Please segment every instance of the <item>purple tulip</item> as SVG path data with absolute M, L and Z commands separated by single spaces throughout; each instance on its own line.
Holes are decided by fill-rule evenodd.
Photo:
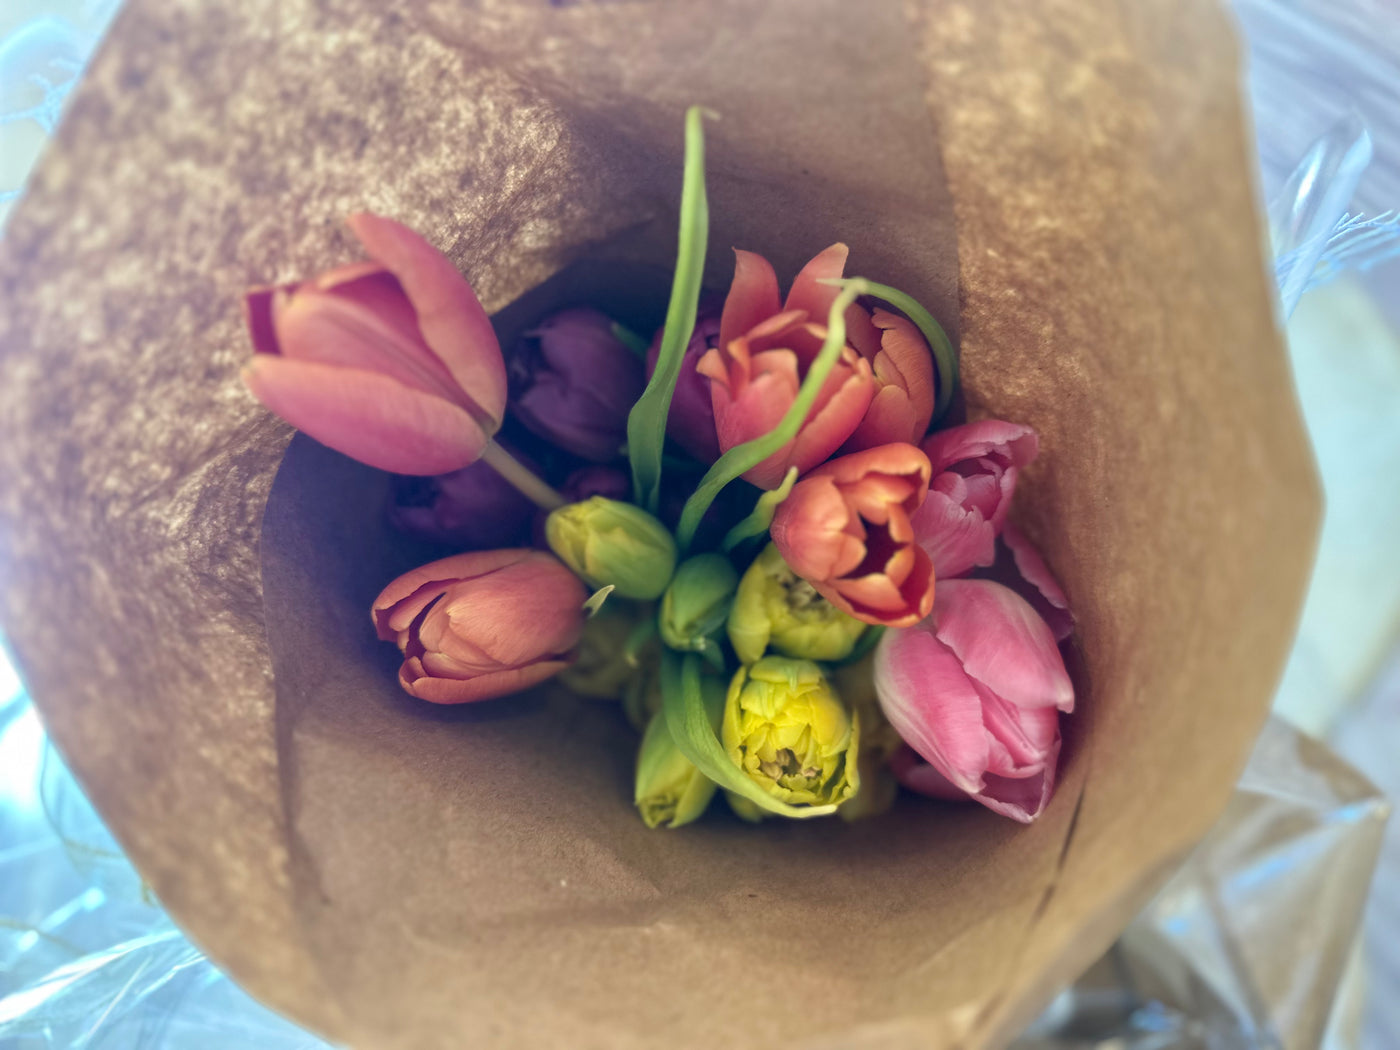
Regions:
M 510 546 L 525 532 L 536 506 L 483 460 L 457 471 L 431 477 L 399 477 L 394 480 L 389 507 L 389 522 L 402 532 L 430 541 L 454 545 L 465 551 Z M 513 449 L 507 450 L 530 469 L 536 469 L 529 460 Z
M 606 462 L 617 457 L 625 442 L 627 417 L 644 386 L 642 363 L 613 333 L 613 324 L 607 316 L 591 308 L 573 308 L 550 315 L 525 334 L 509 363 L 511 411 L 526 428 L 562 449 L 593 462 Z
M 684 354 L 667 421 L 667 435 L 694 457 L 704 463 L 711 463 L 718 459 L 720 452 L 714 417 L 710 379 L 697 373 L 696 368 L 700 358 L 719 343 L 720 315 L 716 310 L 701 310 Z M 647 354 L 647 375 L 651 375 L 658 359 L 662 332 L 658 331 Z

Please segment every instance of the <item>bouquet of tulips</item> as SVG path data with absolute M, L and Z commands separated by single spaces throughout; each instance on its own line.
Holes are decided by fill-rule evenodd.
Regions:
M 1018 473 L 1038 452 L 1033 430 L 995 418 L 946 427 L 958 376 L 955 353 L 940 325 L 912 296 L 869 279 L 844 277 L 848 249 L 838 242 L 810 259 L 782 298 L 775 269 L 759 254 L 736 250 L 733 282 L 721 305 L 702 302 L 701 276 L 707 244 L 702 118 L 698 108 L 688 114 L 678 253 L 665 325 L 650 343 L 586 305 L 541 318 L 508 362 L 473 290 L 445 257 L 413 231 L 388 219 L 359 213 L 349 223 L 371 261 L 339 267 L 308 281 L 250 292 L 246 312 L 256 353 L 243 378 L 264 405 L 315 439 L 368 465 L 401 475 L 391 513 L 400 528 L 464 550 L 411 571 L 386 586 L 371 610 L 378 635 L 403 651 L 400 684 L 414 698 L 445 705 L 512 695 L 555 676 L 580 695 L 618 700 L 641 734 L 634 799 L 648 826 L 678 827 L 699 818 L 720 788 L 741 818 L 875 815 L 889 806 L 900 784 L 925 796 L 972 799 L 1023 823 L 1042 811 L 1054 786 L 1061 717 L 1075 698 L 1059 649 L 1073 627 L 1063 594 L 1038 554 L 1007 520 Z

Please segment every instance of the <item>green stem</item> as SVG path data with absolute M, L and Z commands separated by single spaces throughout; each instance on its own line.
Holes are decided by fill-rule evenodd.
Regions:
M 566 500 L 557 492 L 495 442 L 490 440 L 480 458 L 514 487 L 542 509 L 550 511 L 566 505 Z
M 722 543 L 723 550 L 728 554 L 745 541 L 765 534 L 770 527 L 777 508 L 789 495 L 797 477 L 797 467 L 789 467 L 782 483 L 775 489 L 763 492 L 758 498 L 753 511 L 729 530 Z
M 656 367 L 646 389 L 630 411 L 627 427 L 627 443 L 636 503 L 653 514 L 658 510 L 662 453 L 670 404 L 685 350 L 695 326 L 708 234 L 708 212 L 704 176 L 703 109 L 691 106 L 686 115 L 684 171 L 681 198 L 677 263 Z
M 829 375 L 846 344 L 845 311 L 856 298 L 867 291 L 868 283 L 858 278 L 843 282 L 842 290 L 833 303 L 829 315 L 825 342 L 809 369 L 797 396 L 779 423 L 765 435 L 728 450 L 712 465 L 684 506 L 677 530 L 677 540 L 682 552 L 688 550 L 702 518 L 720 492 L 725 486 L 775 453 L 797 436 Z

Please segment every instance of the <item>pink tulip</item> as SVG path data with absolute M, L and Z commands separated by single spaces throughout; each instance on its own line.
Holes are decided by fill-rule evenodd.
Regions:
M 1009 587 L 1030 604 L 1050 628 L 1057 642 L 1063 642 L 1072 634 L 1075 621 L 1064 592 L 1038 551 L 1011 522 L 1007 522 L 997 544 L 995 560 L 991 566 L 976 571 L 973 577 L 993 580 Z
M 843 275 L 847 246 L 837 243 L 813 258 L 796 277 L 785 303 L 780 306 L 776 274 L 766 259 L 754 253 L 737 250 L 735 275 L 721 315 L 719 345 L 705 353 L 697 367 L 698 374 L 709 378 L 719 448 L 724 451 L 766 434 L 780 421 L 797 396 L 803 379 L 825 340 L 828 312 L 839 290 L 818 282 Z M 802 474 L 828 459 L 850 436 L 863 419 L 875 392 L 870 364 L 858 350 L 863 346 L 874 354 L 880 339 L 864 310 L 854 306 L 847 311 L 848 343 L 821 389 L 815 404 L 797 437 L 742 476 L 766 490 L 778 486 L 791 465 Z
M 1037 454 L 1038 440 L 1032 428 L 996 420 L 987 420 L 951 428 L 931 435 L 922 445 L 934 471 L 928 498 L 913 519 L 919 544 L 929 552 L 940 580 L 963 575 L 975 567 L 991 565 L 995 557 L 996 538 L 1005 524 L 1019 469 L 1030 463 Z
M 885 716 L 901 737 L 932 769 L 926 773 L 910 759 L 894 764 L 895 773 L 911 789 L 940 797 L 969 797 L 1010 818 L 1027 823 L 1040 813 L 1052 792 L 1060 743 L 1058 713 L 1073 710 L 1074 691 L 1051 630 L 1027 603 L 1003 585 L 988 580 L 942 580 L 931 618 L 914 627 L 885 633 L 877 647 L 874 675 L 877 696 Z
M 934 571 L 930 557 L 915 543 L 911 517 L 926 496 L 929 473 L 927 457 L 911 444 L 892 444 L 834 459 L 806 475 L 778 507 L 769 532 L 786 564 L 836 607 L 864 622 L 899 627 L 909 626 L 927 617 L 934 602 Z
M 568 666 L 583 629 L 587 592 L 577 577 L 552 555 L 536 550 L 516 549 L 466 553 L 437 561 L 408 572 L 387 586 L 374 603 L 371 614 L 380 640 L 396 642 L 405 657 L 399 675 L 400 685 L 413 696 L 433 703 L 451 704 L 495 698 L 531 687 Z
M 875 393 L 863 419 L 842 448 L 842 452 L 852 452 L 895 442 L 918 444 L 927 432 L 934 410 L 935 386 L 933 359 L 927 342 L 916 326 L 907 319 L 884 310 L 875 310 L 872 316 L 873 326 L 881 332 L 880 348 L 873 358 Z
M 318 441 L 368 465 L 399 474 L 437 475 L 459 470 L 478 459 L 502 420 L 506 397 L 505 367 L 494 330 L 471 288 L 447 258 L 416 233 L 392 220 L 365 213 L 350 216 L 349 225 L 373 261 L 339 267 L 306 281 L 251 290 L 244 307 L 256 355 L 243 370 L 244 383 L 267 408 Z

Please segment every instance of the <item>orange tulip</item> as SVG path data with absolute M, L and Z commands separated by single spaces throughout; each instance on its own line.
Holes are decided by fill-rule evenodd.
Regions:
M 899 627 L 911 626 L 930 615 L 934 592 L 934 571 L 930 556 L 916 543 L 911 518 L 927 494 L 931 471 L 928 457 L 912 444 L 894 443 L 833 459 L 801 479 L 777 510 L 770 529 L 773 541 L 789 567 L 837 607 L 864 622 Z
M 431 702 L 448 704 L 488 699 L 514 693 L 542 681 L 568 666 L 583 631 L 587 593 L 579 580 L 552 555 L 529 548 L 472 552 L 436 561 L 408 572 L 386 587 L 373 604 L 372 615 L 379 638 L 397 643 L 405 658 L 399 674 L 400 685 L 411 695 Z
M 927 342 L 916 326 L 904 317 L 877 308 L 872 315 L 873 326 L 881 332 L 879 349 L 873 356 L 874 396 L 861 422 L 841 450 L 848 453 L 895 442 L 918 444 L 927 432 L 934 411 L 935 389 L 933 358 Z
M 796 277 L 785 302 L 780 305 L 777 277 L 770 263 L 756 252 L 736 251 L 735 276 L 721 316 L 719 344 L 701 357 L 696 373 L 708 377 L 720 450 L 725 451 L 767 433 L 780 421 L 797 396 L 803 379 L 826 338 L 826 319 L 839 289 L 818 282 L 843 275 L 847 246 L 837 243 L 813 258 Z M 870 362 L 858 351 L 862 346 L 873 351 L 880 342 L 868 315 L 855 305 L 847 311 L 848 341 L 798 435 L 780 450 L 743 475 L 751 484 L 770 489 L 778 485 L 792 465 L 802 474 L 826 460 L 849 438 L 866 414 L 875 391 Z

